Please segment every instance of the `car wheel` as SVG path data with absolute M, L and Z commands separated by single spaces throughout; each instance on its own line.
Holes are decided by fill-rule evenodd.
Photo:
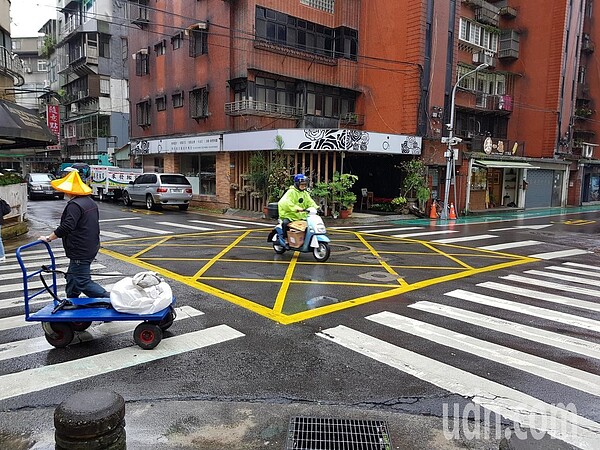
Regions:
M 148 194 L 146 197 L 146 206 L 148 210 L 154 210 L 156 205 L 153 199 L 152 195 Z
M 124 205 L 126 206 L 130 206 L 132 203 L 131 199 L 127 191 L 124 191 L 122 195 Z

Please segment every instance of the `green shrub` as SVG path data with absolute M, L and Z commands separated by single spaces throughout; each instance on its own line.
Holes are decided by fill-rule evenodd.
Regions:
M 12 173 L 8 173 L 10 174 L 0 174 L 0 186 L 4 186 L 8 185 L 24 183 L 24 179 L 18 174 Z

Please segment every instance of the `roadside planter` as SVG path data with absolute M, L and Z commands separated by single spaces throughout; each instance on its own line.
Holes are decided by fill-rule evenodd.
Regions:
M 26 213 L 27 207 L 27 183 L 19 183 L 21 184 L 0 185 L 0 198 L 4 199 L 11 207 L 12 209 L 11 213 L 4 217 L 5 220 L 10 218 L 19 217 L 18 221 L 22 222 Z

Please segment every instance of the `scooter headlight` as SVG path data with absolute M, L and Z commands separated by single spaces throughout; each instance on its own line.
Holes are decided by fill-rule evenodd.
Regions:
M 326 228 L 324 224 L 320 223 L 322 224 L 317 224 L 315 228 L 316 229 L 316 233 L 324 233 L 326 232 Z

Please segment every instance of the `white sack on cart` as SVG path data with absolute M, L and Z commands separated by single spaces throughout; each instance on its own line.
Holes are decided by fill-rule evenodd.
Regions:
M 111 304 L 116 311 L 124 313 L 137 314 L 152 314 L 167 308 L 172 302 L 172 290 L 168 284 L 154 272 L 141 272 L 131 277 L 127 277 L 117 282 L 111 290 L 110 295 Z

